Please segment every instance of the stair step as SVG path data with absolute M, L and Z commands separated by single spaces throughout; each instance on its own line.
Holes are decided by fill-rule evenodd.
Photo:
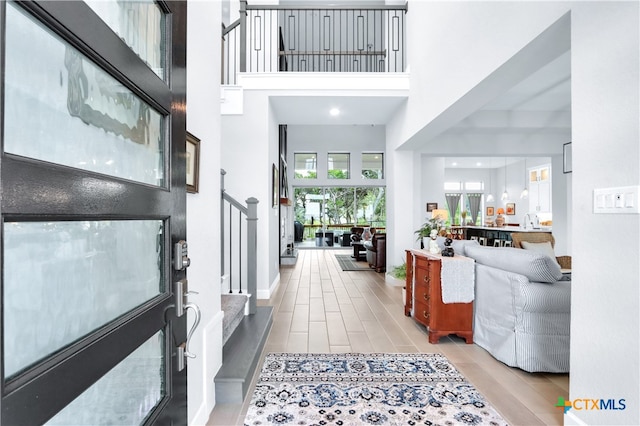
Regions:
M 288 266 L 295 265 L 297 260 L 298 254 L 297 249 L 293 254 L 289 254 L 281 255 L 280 260 L 281 258 L 280 264 L 284 266 Z
M 242 403 L 248 390 L 271 327 L 273 312 L 273 307 L 267 306 L 257 306 L 255 314 L 244 317 L 223 348 L 223 364 L 215 378 L 216 403 Z
M 221 297 L 221 308 L 224 313 L 223 324 L 223 345 L 227 342 L 235 329 L 244 317 L 245 306 L 247 301 L 246 295 L 228 294 L 223 294 Z

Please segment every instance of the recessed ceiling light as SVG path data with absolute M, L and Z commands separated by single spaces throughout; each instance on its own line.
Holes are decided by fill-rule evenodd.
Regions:
M 479 167 L 483 164 L 481 162 L 477 162 L 476 165 L 477 166 Z
M 329 112 L 331 116 L 336 116 L 340 114 L 340 110 L 337 108 L 332 108 Z
M 457 166 L 457 162 L 453 162 L 452 165 L 453 166 L 455 166 L 453 167 Z

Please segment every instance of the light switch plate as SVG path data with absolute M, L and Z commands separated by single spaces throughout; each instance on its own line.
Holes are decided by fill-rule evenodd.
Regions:
M 638 201 L 640 193 L 640 186 L 627 186 L 623 187 L 602 188 L 594 189 L 593 196 L 593 207 L 594 213 L 632 214 L 640 214 L 640 206 Z

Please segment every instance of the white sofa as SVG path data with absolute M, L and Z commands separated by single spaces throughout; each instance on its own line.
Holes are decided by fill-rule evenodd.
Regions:
M 497 359 L 508 365 L 530 372 L 569 372 L 571 282 L 562 273 L 557 262 L 544 254 L 522 249 L 485 247 L 475 244 L 464 244 L 464 253 L 459 253 L 475 259 L 474 342 L 485 349 Z

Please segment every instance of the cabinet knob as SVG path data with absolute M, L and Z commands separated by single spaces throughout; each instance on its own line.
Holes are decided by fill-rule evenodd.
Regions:
M 424 318 L 428 320 L 429 318 L 429 313 L 427 311 L 423 311 L 423 316 L 426 317 Z
M 429 295 L 426 293 L 425 294 L 424 292 L 423 297 L 426 301 L 429 301 Z
M 430 281 L 430 277 L 429 276 L 425 276 L 424 278 L 424 282 L 427 283 L 431 282 Z

